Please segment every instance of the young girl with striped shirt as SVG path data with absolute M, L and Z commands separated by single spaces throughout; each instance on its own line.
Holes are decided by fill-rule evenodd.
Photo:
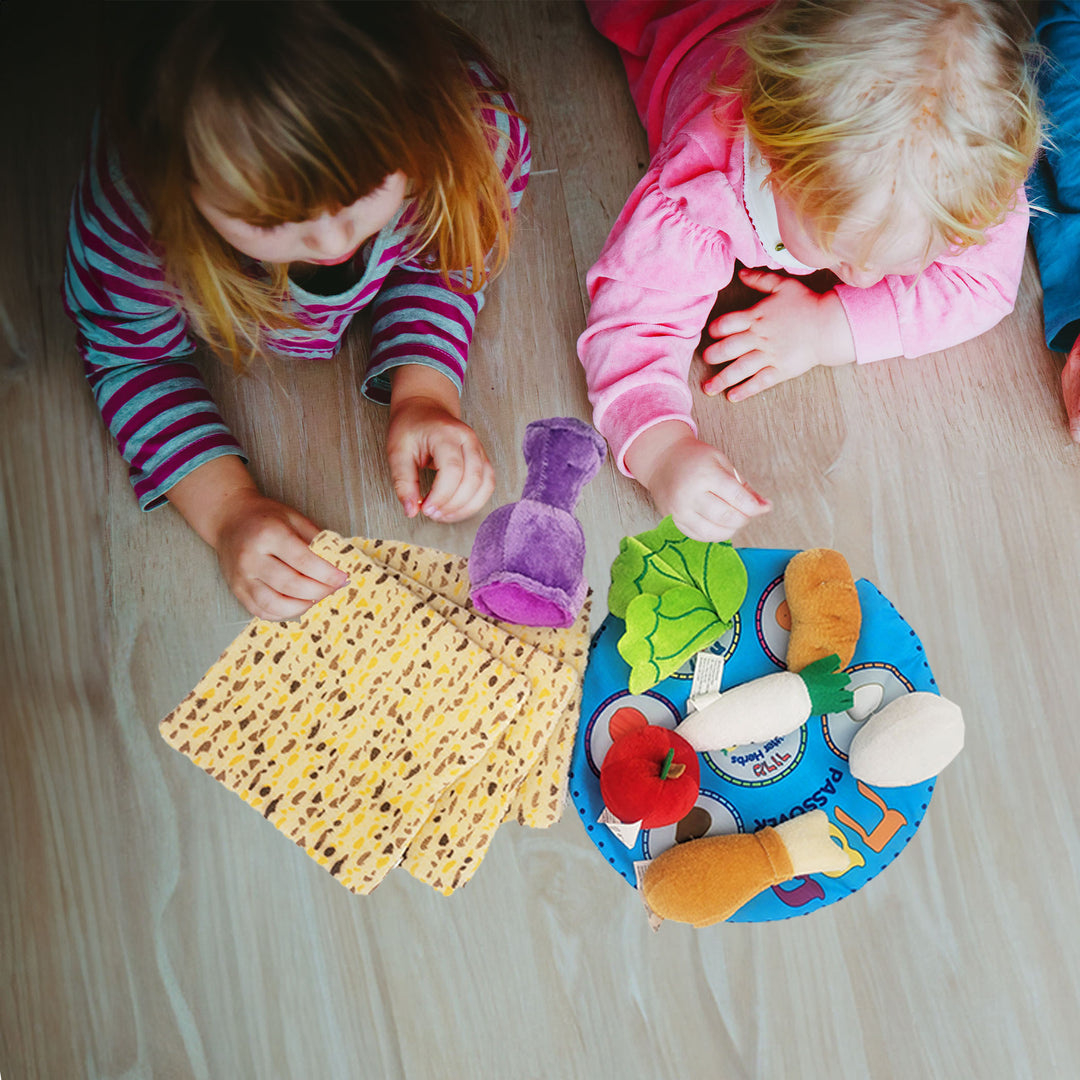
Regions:
M 370 362 L 361 386 L 366 397 L 390 405 L 387 453 L 393 485 L 407 515 L 455 522 L 478 511 L 493 491 L 494 473 L 476 434 L 460 419 L 459 394 L 483 288 L 505 261 L 512 216 L 528 182 L 528 135 L 502 80 L 477 44 L 437 13 L 416 5 L 313 2 L 149 5 L 151 23 L 131 36 L 135 46 L 120 66 L 114 92 L 92 134 L 90 153 L 72 202 L 64 294 L 96 401 L 129 467 L 139 506 L 148 510 L 169 501 L 216 551 L 228 584 L 250 613 L 277 620 L 297 614 L 344 583 L 342 574 L 307 549 L 317 527 L 298 511 L 260 493 L 190 357 L 199 338 L 241 371 L 264 351 L 304 360 L 331 358 L 356 312 L 372 307 Z M 421 497 L 420 468 L 437 471 L 430 492 Z

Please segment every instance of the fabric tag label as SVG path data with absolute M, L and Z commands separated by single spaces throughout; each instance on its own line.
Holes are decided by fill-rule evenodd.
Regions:
M 611 832 L 628 848 L 632 848 L 636 843 L 641 827 L 641 822 L 627 823 L 623 822 L 604 807 L 598 819 L 599 823 L 606 825 Z
M 688 703 L 688 712 L 696 711 L 700 706 L 699 699 L 708 694 L 717 694 L 721 688 L 725 663 L 723 656 L 705 651 L 695 654 L 692 682 Z
M 650 860 L 634 861 L 634 868 L 637 888 L 648 916 L 648 924 L 655 933 L 665 920 L 655 913 L 644 900 L 643 882 L 644 874 L 650 864 Z

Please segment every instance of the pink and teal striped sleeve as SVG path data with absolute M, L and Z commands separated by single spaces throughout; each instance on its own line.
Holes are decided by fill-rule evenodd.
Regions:
M 146 511 L 162 504 L 169 488 L 202 464 L 226 454 L 247 458 L 222 420 L 195 365 L 185 358 L 195 350 L 182 307 L 166 286 L 163 260 L 152 239 L 148 216 L 124 178 L 118 159 L 96 122 L 89 156 L 72 201 L 64 285 L 65 306 L 76 324 L 86 373 L 100 410 L 129 468 L 138 503 Z M 371 362 L 363 387 L 370 398 L 389 401 L 389 369 L 404 363 L 419 363 L 438 368 L 460 388 L 476 316 L 483 302 L 482 294 L 457 293 L 418 261 L 401 261 L 409 240 L 407 211 L 374 240 L 373 263 L 365 268 L 363 286 L 336 297 L 310 296 L 294 285 L 293 303 L 304 327 L 267 333 L 266 347 L 281 354 L 320 359 L 333 356 L 353 315 L 371 302 L 374 309 Z M 530 146 L 523 121 L 492 108 L 484 116 L 500 135 L 492 142 L 515 209 L 527 184 Z M 476 68 L 477 83 L 491 86 L 485 71 Z M 491 91 L 492 100 L 513 104 Z
M 476 318 L 484 303 L 483 291 L 471 294 L 457 291 L 447 285 L 440 272 L 415 259 L 401 261 L 390 270 L 372 305 L 373 317 L 369 366 L 361 388 L 367 397 L 384 404 L 390 401 L 390 371 L 397 366 L 416 363 L 437 369 L 449 378 L 460 393 Z M 492 147 L 510 194 L 511 210 L 516 212 L 528 183 L 531 153 L 527 129 L 521 117 L 496 109 L 486 109 L 482 114 L 485 123 L 497 132 Z M 490 75 L 479 65 L 471 66 L 477 84 L 491 88 Z M 513 111 L 510 96 L 490 90 L 490 100 Z
M 114 154 L 108 151 L 96 121 L 89 154 L 72 201 L 63 292 L 65 307 L 75 323 L 86 374 L 101 413 L 126 462 L 140 507 L 147 511 L 164 503 L 167 490 L 199 465 L 226 454 L 245 456 L 221 418 L 195 365 L 184 358 L 194 350 L 183 312 L 167 291 L 162 260 L 153 247 L 147 215 L 126 183 Z

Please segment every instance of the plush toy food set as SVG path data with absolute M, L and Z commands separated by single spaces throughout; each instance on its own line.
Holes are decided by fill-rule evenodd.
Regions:
M 252 621 L 159 728 L 167 742 L 241 797 L 354 893 L 368 893 L 398 864 L 445 895 L 467 882 L 478 867 L 500 823 L 512 817 L 527 826 L 545 828 L 561 817 L 578 716 L 589 631 L 589 604 L 582 568 L 585 542 L 571 511 L 581 488 L 603 461 L 603 443 L 581 421 L 560 419 L 530 424 L 525 438 L 529 473 L 524 509 L 503 507 L 522 518 L 517 528 L 539 530 L 536 542 L 558 543 L 558 566 L 549 572 L 534 552 L 520 551 L 514 536 L 480 543 L 472 555 L 483 576 L 470 582 L 465 558 L 408 544 L 320 533 L 311 550 L 349 575 L 348 584 L 314 606 L 297 622 Z M 511 627 L 486 617 L 494 608 L 517 622 Z
M 610 614 L 593 639 L 583 688 L 582 721 L 571 767 L 571 793 L 593 842 L 624 877 L 638 886 L 655 925 L 666 918 L 702 927 L 721 920 L 764 921 L 805 913 L 851 894 L 893 861 L 917 830 L 932 795 L 934 777 L 963 747 L 961 710 L 938 694 L 918 639 L 888 601 L 868 581 L 855 582 L 841 554 L 823 548 L 799 553 L 690 541 L 666 518 L 656 530 L 623 539 L 611 572 Z
M 815 909 L 859 888 L 895 857 L 918 828 L 938 772 L 963 746 L 960 711 L 939 696 L 916 636 L 872 584 L 853 581 L 844 559 L 834 551 L 778 552 L 690 541 L 666 518 L 657 529 L 623 540 L 612 570 L 610 613 L 588 648 L 589 613 L 583 530 L 572 512 L 583 488 L 604 461 L 604 442 L 580 420 L 557 418 L 529 424 L 524 445 L 528 474 L 521 500 L 496 510 L 482 523 L 469 560 L 403 543 L 319 533 L 311 549 L 346 573 L 350 582 L 293 622 L 252 621 L 160 727 L 165 740 L 258 811 L 350 890 L 367 894 L 397 865 L 447 895 L 471 879 L 503 820 L 544 828 L 559 819 L 569 786 L 592 839 L 620 874 L 639 885 L 652 917 L 705 925 L 723 919 L 774 919 Z

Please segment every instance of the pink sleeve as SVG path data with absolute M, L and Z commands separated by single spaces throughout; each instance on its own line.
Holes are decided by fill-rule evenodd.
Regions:
M 624 453 L 637 434 L 665 420 L 678 419 L 697 431 L 691 416 L 692 396 L 687 384 L 691 361 L 717 293 L 730 282 L 734 264 L 730 240 L 724 231 L 695 219 L 687 210 L 707 199 L 718 216 L 724 215 L 725 201 L 736 199 L 726 179 L 692 142 L 677 139 L 653 163 L 624 206 L 600 256 L 587 275 L 590 310 L 586 329 L 578 341 L 578 353 L 584 367 L 595 425 L 608 441 L 619 469 L 628 475 Z
M 866 289 L 840 284 L 834 288 L 842 303 L 852 331 L 858 364 L 899 356 L 913 358 L 954 346 L 986 332 L 1013 309 L 1023 266 L 1028 222 L 1028 209 L 1022 188 L 1015 208 L 1002 223 L 987 231 L 987 243 L 938 260 L 918 276 L 889 276 Z

